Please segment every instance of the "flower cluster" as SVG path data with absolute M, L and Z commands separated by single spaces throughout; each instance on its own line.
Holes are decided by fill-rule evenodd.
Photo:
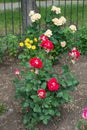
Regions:
M 54 46 L 54 45 L 48 38 L 48 37 L 43 34 L 43 35 L 40 36 L 40 38 L 42 41 L 40 44 L 41 47 L 46 49 L 47 51 L 48 52 L 52 50 L 53 50 Z
M 56 12 L 56 14 L 60 14 L 61 13 L 61 9 L 55 6 L 52 6 L 51 12 L 52 11 Z
M 40 19 L 41 17 L 42 16 L 38 13 L 35 13 L 33 9 L 32 11 L 30 11 L 29 15 L 31 19 L 32 22 L 34 22 Z
M 21 47 L 25 47 L 29 49 L 35 50 L 36 48 L 35 42 L 36 44 L 38 40 L 36 39 L 38 38 L 35 38 L 32 40 L 28 38 L 27 38 L 23 41 L 25 42 L 20 42 L 19 45 Z
M 57 18 L 53 18 L 52 21 L 56 26 L 60 26 L 66 23 L 66 20 L 64 16 L 60 17 L 59 19 Z

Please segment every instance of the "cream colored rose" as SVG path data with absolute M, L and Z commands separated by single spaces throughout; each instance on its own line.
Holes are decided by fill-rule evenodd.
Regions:
M 53 18 L 55 19 L 52 19 L 52 22 L 57 26 L 58 26 L 62 25 L 62 21 L 57 18 Z
M 38 13 L 35 13 L 35 14 L 31 16 L 31 21 L 34 22 L 40 19 L 41 17 L 42 16 Z
M 66 42 L 64 41 L 62 41 L 61 43 L 60 41 L 61 47 L 65 47 L 66 46 Z
M 49 29 L 43 34 L 49 37 L 53 36 L 52 35 L 52 31 Z
M 29 13 L 29 15 L 30 17 L 34 15 L 35 14 L 34 10 L 31 10 Z
M 62 15 L 59 19 L 63 25 L 64 24 L 66 23 L 66 18 L 63 16 Z
M 55 14 L 60 14 L 61 13 L 61 9 L 55 6 L 54 7 L 53 5 L 51 10 L 55 12 L 57 13 Z
M 74 32 L 77 30 L 75 25 L 70 25 L 70 27 L 69 27 L 73 33 Z

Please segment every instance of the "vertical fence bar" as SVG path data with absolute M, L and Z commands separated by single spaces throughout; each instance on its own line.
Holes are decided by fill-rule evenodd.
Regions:
M 6 9 L 5 0 L 4 1 L 4 9 L 5 21 L 5 35 L 7 35 L 7 20 L 6 13 Z
M 11 9 L 12 21 L 12 32 L 14 35 L 14 19 L 13 6 L 13 0 L 11 0 Z
M 78 27 L 78 13 L 79 9 L 78 11 L 79 7 L 79 0 L 77 0 L 77 6 L 76 17 L 76 24 Z
M 18 10 L 19 14 L 19 34 L 22 34 L 22 29 L 21 31 L 22 24 L 21 14 L 20 10 L 21 12 L 21 7 L 20 2 L 18 2 L 19 12 Z
M 45 0 L 45 8 L 46 8 L 46 11 L 45 12 L 46 15 L 45 15 L 45 22 L 47 17 L 47 0 Z M 45 27 L 48 27 L 45 25 Z M 45 23 L 45 24 L 47 24 Z
M 70 24 L 72 24 L 72 0 L 71 1 L 70 12 Z
M 84 3 L 85 5 L 84 1 L 85 0 L 83 0 L 82 9 L 82 20 L 84 23 Z
M 60 0 L 58 0 L 58 5 L 60 8 Z
M 64 15 L 66 18 L 66 0 L 65 0 L 64 7 Z

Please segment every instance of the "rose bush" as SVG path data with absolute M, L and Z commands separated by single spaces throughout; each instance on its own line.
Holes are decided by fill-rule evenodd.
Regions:
M 27 37 L 23 38 L 23 43 L 21 40 L 19 44 L 20 45 L 20 49 L 22 49 L 22 53 L 18 56 L 22 61 L 24 67 L 22 71 L 17 70 L 13 73 L 17 76 L 15 76 L 14 82 L 16 86 L 16 93 L 15 97 L 21 101 L 21 105 L 23 116 L 23 121 L 27 130 L 34 130 L 37 123 L 40 122 L 46 124 L 55 116 L 60 116 L 60 106 L 69 101 L 73 101 L 69 93 L 69 91 L 74 90 L 74 88 L 78 83 L 77 79 L 75 77 L 69 69 L 67 65 L 62 66 L 62 72 L 60 76 L 54 72 L 53 65 L 53 64 L 55 60 L 61 53 L 68 52 L 71 59 L 77 60 L 80 56 L 80 54 L 78 50 L 77 50 L 69 39 L 66 35 L 68 32 L 71 37 L 74 36 L 74 32 L 69 28 L 64 31 L 64 26 L 62 26 L 66 23 L 66 19 L 62 16 L 60 18 L 61 9 L 57 7 L 53 6 L 52 5 L 51 14 L 47 19 L 46 21 L 48 29 L 39 30 L 38 21 L 41 18 L 40 14 L 36 13 L 33 11 L 30 12 L 29 15 L 31 19 L 32 23 L 31 27 L 30 25 L 25 36 Z M 71 42 L 71 46 L 70 45 L 69 47 L 67 43 L 68 41 Z M 73 51 L 71 47 L 75 48 L 73 49 Z
M 82 118 L 84 118 L 79 121 L 77 126 L 79 130 L 87 130 L 87 108 L 84 108 L 83 112 L 82 113 Z
M 40 49 L 40 47 L 45 49 L 46 52 L 49 53 L 49 58 L 53 63 L 53 64 L 57 62 L 55 61 L 58 61 L 60 55 L 63 54 L 68 54 L 69 51 L 75 46 L 76 46 L 76 32 L 77 30 L 75 25 L 72 25 L 68 27 L 67 26 L 63 26 L 65 25 L 67 20 L 66 19 L 64 16 L 61 16 L 61 9 L 55 6 L 52 6 L 50 13 L 47 15 L 46 22 L 46 28 L 40 29 L 39 22 L 40 18 L 41 20 L 41 15 L 33 10 L 30 11 L 29 16 L 31 20 L 32 23 L 33 24 L 28 27 L 26 32 L 25 35 L 26 38 L 24 38 L 23 41 L 25 41 L 21 44 L 22 54 L 19 55 L 20 60 L 21 59 L 23 59 L 24 62 L 28 60 L 30 58 L 34 56 L 38 55 L 38 49 Z M 26 39 L 27 38 L 32 39 L 30 40 L 34 42 L 32 43 L 29 42 L 29 44 L 25 43 Z M 37 39 L 36 44 L 34 41 L 35 37 Z M 30 45 L 32 44 L 32 46 Z

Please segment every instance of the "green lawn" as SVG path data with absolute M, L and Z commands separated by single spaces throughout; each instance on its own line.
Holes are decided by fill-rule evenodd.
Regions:
M 60 7 L 62 11 L 62 15 L 63 15 L 65 14 L 67 21 L 67 24 L 70 24 L 70 20 L 72 17 L 72 21 L 71 22 L 76 25 L 77 21 L 76 23 L 77 19 L 77 14 L 78 16 L 78 23 L 79 25 L 87 23 L 87 5 L 84 5 L 84 20 L 82 17 L 82 12 L 83 8 L 82 5 L 79 5 L 78 14 L 77 13 L 77 6 L 75 5 L 72 6 L 72 16 L 71 14 L 70 16 L 71 6 L 67 5 L 66 9 L 66 13 L 65 13 L 64 8 L 66 7 L 62 6 Z M 12 19 L 12 13 L 9 9 L 6 13 L 6 17 L 7 31 L 10 32 L 12 31 L 12 28 L 14 28 L 14 32 L 17 33 L 21 32 L 20 31 L 20 29 L 22 22 L 21 17 L 21 15 L 19 20 L 19 9 L 15 9 L 17 10 L 14 10 L 13 15 L 14 13 L 13 22 Z M 5 34 L 5 16 L 3 11 L 0 11 L 0 36 Z M 45 22 L 46 14 L 50 11 L 50 7 L 46 9 L 45 7 L 41 7 L 40 9 L 42 17 L 41 22 L 40 21 L 41 25 L 45 24 Z M 14 25 L 15 26 L 12 26 L 12 22 Z
M 21 0 L 19 0 L 5 0 L 5 2 L 17 2 Z M 0 0 L 0 3 L 4 2 L 4 0 Z

